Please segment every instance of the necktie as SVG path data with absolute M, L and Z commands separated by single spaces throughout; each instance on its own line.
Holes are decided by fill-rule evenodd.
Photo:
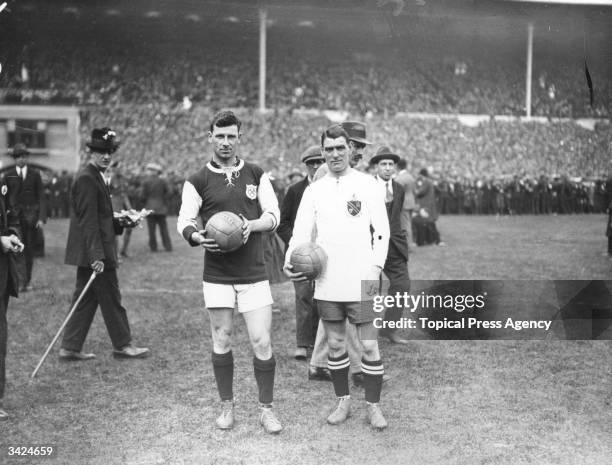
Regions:
M 393 199 L 393 194 L 391 190 L 391 181 L 388 181 L 386 184 L 386 190 L 385 203 L 391 203 Z

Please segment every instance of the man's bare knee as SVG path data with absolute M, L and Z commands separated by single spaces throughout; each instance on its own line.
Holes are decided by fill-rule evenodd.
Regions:
M 254 336 L 251 341 L 253 349 L 256 353 L 259 352 L 265 351 L 271 347 L 271 342 L 269 334 L 261 334 L 263 335 Z
M 362 340 L 361 342 L 363 350 L 363 355 L 365 359 L 370 360 L 375 360 L 379 358 L 379 351 L 378 344 L 377 340 Z
M 224 349 L 228 349 L 231 345 L 231 340 L 232 332 L 229 328 L 222 326 L 214 326 L 212 333 L 213 338 L 213 342 L 216 348 Z

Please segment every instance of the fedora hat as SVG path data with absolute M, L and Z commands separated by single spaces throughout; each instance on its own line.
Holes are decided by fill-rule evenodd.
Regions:
M 324 157 L 321 153 L 321 147 L 318 145 L 313 145 L 304 151 L 302 155 L 301 154 L 301 159 L 302 163 L 306 163 L 313 160 L 319 160 L 324 161 Z
M 113 153 L 116 151 L 120 144 L 116 137 L 116 132 L 108 127 L 104 127 L 102 128 L 96 128 L 92 130 L 90 141 L 86 143 L 87 147 L 94 152 Z
M 30 152 L 27 148 L 25 144 L 21 143 L 16 143 L 18 144 L 15 144 L 12 151 L 10 155 L 14 158 L 16 158 L 22 156 L 26 156 L 30 154 Z
M 341 123 L 342 128 L 346 131 L 349 136 L 349 139 L 355 142 L 362 143 L 362 144 L 371 145 L 372 143 L 366 139 L 366 128 L 365 124 L 360 122 L 354 121 L 348 121 Z
M 399 156 L 391 151 L 389 147 L 385 146 L 381 146 L 377 151 L 375 155 L 371 158 L 370 163 L 372 164 L 376 164 L 383 160 L 392 160 L 395 164 L 400 160 Z

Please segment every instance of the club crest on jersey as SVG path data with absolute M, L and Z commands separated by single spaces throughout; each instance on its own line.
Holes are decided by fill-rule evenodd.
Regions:
M 249 199 L 254 200 L 256 199 L 257 195 L 257 186 L 255 185 L 247 184 L 246 187 L 246 195 Z
M 361 212 L 361 201 L 357 200 L 354 195 L 351 200 L 347 201 L 347 210 L 350 215 L 354 217 L 358 216 Z

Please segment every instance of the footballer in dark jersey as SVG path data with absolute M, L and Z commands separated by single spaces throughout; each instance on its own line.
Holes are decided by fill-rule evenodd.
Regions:
M 218 389 L 223 405 L 222 412 L 215 422 L 219 429 L 232 429 L 234 422 L 233 382 L 234 361 L 231 346 L 234 306 L 244 317 L 254 355 L 254 372 L 258 388 L 261 411 L 260 422 L 267 433 L 279 433 L 282 427 L 272 408 L 275 367 L 270 338 L 272 307 L 272 298 L 263 256 L 262 232 L 272 231 L 277 227 L 280 215 L 277 200 L 269 178 L 260 167 L 237 157 L 241 134 L 241 122 L 232 111 L 223 111 L 215 115 L 209 129 L 208 139 L 213 147 L 213 156 L 204 168 L 187 178 L 183 188 L 181 205 L 176 229 L 191 245 L 205 248 L 204 260 L 203 289 L 204 299 L 210 318 L 213 343 L 212 362 Z M 204 226 L 209 218 L 220 211 L 231 211 L 243 219 L 243 245 L 233 252 L 223 253 L 213 238 L 207 238 L 204 231 L 198 228 L 198 217 Z

